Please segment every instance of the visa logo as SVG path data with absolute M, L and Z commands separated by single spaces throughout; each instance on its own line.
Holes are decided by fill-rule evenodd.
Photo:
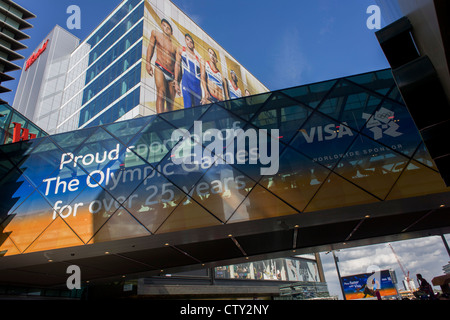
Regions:
M 331 140 L 335 139 L 339 139 L 345 136 L 352 136 L 354 135 L 352 131 L 348 126 L 347 122 L 343 122 L 339 125 L 331 124 L 324 126 L 310 127 L 309 132 L 305 129 L 301 129 L 300 131 L 305 139 L 307 143 L 312 143 L 315 141 L 319 142 Z

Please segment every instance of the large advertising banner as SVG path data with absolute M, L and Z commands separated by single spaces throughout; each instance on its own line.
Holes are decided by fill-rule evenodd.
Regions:
M 347 300 L 362 299 L 377 299 L 377 290 L 381 297 L 397 296 L 398 292 L 392 278 L 389 270 L 382 270 L 373 272 L 342 277 L 341 280 L 343 285 L 345 297 Z
M 381 98 L 349 81 L 336 85 L 313 113 L 311 108 L 291 99 L 289 95 L 299 100 L 316 98 L 315 91 L 336 82 L 288 89 L 280 93 L 262 94 L 224 104 L 213 104 L 127 120 L 6 145 L 0 146 L 0 255 L 11 255 L 203 228 L 361 204 L 445 191 L 445 187 L 437 171 L 427 166 L 429 157 L 405 107 L 392 100 Z M 285 265 L 274 262 L 248 269 L 234 267 L 228 274 L 291 280 L 307 281 L 315 272 L 313 267 L 294 260 Z M 393 86 L 393 78 L 388 78 L 387 87 Z M 364 289 L 351 293 L 364 296 Z M 378 77 L 386 76 L 385 72 L 377 72 Z M 354 283 L 347 286 L 355 290 Z
M 251 210 L 250 200 L 244 201 L 246 196 L 255 186 L 256 182 L 243 173 L 237 170 L 224 160 L 244 165 L 250 161 L 245 154 L 258 155 L 257 149 L 245 149 L 245 145 L 239 142 L 246 136 L 258 136 L 257 131 L 245 131 L 239 128 L 223 130 L 224 137 L 209 144 L 207 138 L 217 133 L 219 129 L 204 129 L 212 127 L 216 117 L 225 115 L 219 106 L 212 106 L 203 115 L 202 121 L 194 121 L 193 134 L 201 139 L 196 141 L 186 129 L 178 129 L 160 117 L 150 116 L 62 134 L 1 147 L 3 159 L 0 164 L 0 181 L 1 225 L 3 233 L 9 236 L 0 246 L 0 252 L 9 255 L 61 248 L 190 229 L 221 225 L 230 221 L 235 211 L 237 220 L 255 218 L 255 213 L 265 216 L 286 214 L 287 210 L 282 203 L 272 206 L 266 201 L 264 208 Z M 259 146 L 265 150 L 254 163 L 248 164 L 259 170 L 260 174 L 271 174 L 278 166 L 278 145 L 274 146 L 275 138 L 267 145 L 267 133 L 260 133 Z M 220 157 L 225 141 L 235 146 Z M 267 192 L 255 193 L 255 197 L 267 198 Z M 257 203 L 261 203 L 261 199 L 254 199 Z M 203 146 L 203 138 L 207 146 Z
M 141 96 L 141 104 L 157 113 L 166 112 L 182 108 L 188 108 L 205 104 L 238 98 L 268 91 L 259 81 L 244 68 L 179 9 L 169 1 L 146 0 L 144 12 L 144 32 L 142 72 L 143 92 Z

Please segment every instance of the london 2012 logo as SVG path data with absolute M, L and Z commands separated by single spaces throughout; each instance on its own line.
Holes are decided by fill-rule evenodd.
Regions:
M 383 107 L 376 111 L 374 115 L 363 113 L 362 116 L 363 119 L 367 120 L 366 127 L 369 130 L 373 133 L 373 139 L 377 140 L 381 139 L 385 135 L 392 137 L 397 137 L 404 134 L 398 131 L 399 127 L 395 119 L 395 112 Z
M 362 118 L 366 120 L 366 128 L 373 133 L 372 139 L 379 140 L 385 136 L 398 137 L 404 133 L 398 131 L 399 127 L 398 122 L 397 124 L 398 119 L 395 119 L 395 113 L 387 108 L 382 107 L 374 114 L 362 113 Z M 316 142 L 328 141 L 341 138 L 354 136 L 355 133 L 346 122 L 341 122 L 340 124 L 330 123 L 330 124 L 312 127 L 308 130 L 304 128 L 299 130 L 303 136 L 306 143 L 310 144 Z

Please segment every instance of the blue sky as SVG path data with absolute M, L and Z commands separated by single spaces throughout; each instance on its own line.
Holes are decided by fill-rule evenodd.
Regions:
M 374 30 L 369 30 L 365 24 L 370 15 L 366 13 L 368 6 L 377 4 L 375 0 L 235 0 L 222 1 L 202 0 L 172 0 L 176 5 L 190 16 L 198 25 L 271 90 L 281 89 L 385 68 L 389 67 L 377 41 Z M 20 51 L 27 59 L 56 24 L 66 28 L 66 21 L 70 15 L 66 13 L 67 6 L 75 4 L 81 8 L 81 29 L 70 31 L 82 40 L 122 1 L 118 0 L 14 0 L 19 4 L 36 14 L 37 18 L 29 20 L 35 27 L 25 31 L 31 38 L 23 42 L 30 48 Z M 450 261 L 440 237 L 422 239 L 398 242 L 393 244 L 407 269 L 411 271 L 411 275 L 421 272 L 427 280 L 442 273 L 442 266 Z M 364 273 L 370 265 L 377 265 L 381 268 L 395 268 L 398 277 L 402 278 L 402 273 L 392 253 L 386 244 L 377 245 L 339 251 L 341 275 Z M 335 268 L 330 254 L 321 254 L 330 293 L 341 296 Z M 14 90 L 10 93 L 2 94 L 1 98 L 12 104 L 20 72 L 10 73 L 17 79 L 3 84 Z M 22 66 L 25 60 L 15 62 Z
M 373 32 L 366 27 L 366 22 L 370 15 L 366 13 L 367 6 L 375 4 L 375 0 L 276 0 L 215 1 L 205 0 L 173 0 L 175 4 L 186 13 L 236 59 L 271 90 L 281 89 L 385 68 L 389 67 Z M 16 0 L 16 2 L 36 14 L 37 18 L 29 20 L 34 27 L 25 31 L 32 38 L 23 41 L 29 48 L 19 52 L 27 58 L 56 24 L 66 28 L 66 22 L 70 15 L 66 11 L 69 5 L 77 4 L 81 10 L 81 29 L 70 31 L 82 40 L 122 1 L 118 0 Z M 14 92 L 4 95 L 3 99 L 12 103 L 18 81 L 6 83 Z M 18 79 L 21 72 L 16 72 L 14 76 Z M 23 65 L 23 59 L 18 64 Z
M 385 68 L 389 66 L 375 37 L 374 30 L 367 29 L 366 22 L 369 16 L 366 12 L 368 6 L 375 4 L 375 0 L 293 0 L 248 0 L 244 1 L 174 0 L 175 3 L 243 65 L 270 89 L 274 90 Z

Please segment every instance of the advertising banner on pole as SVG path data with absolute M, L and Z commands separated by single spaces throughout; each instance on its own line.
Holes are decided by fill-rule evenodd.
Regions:
M 397 289 L 394 283 L 389 270 L 382 270 L 370 273 L 366 273 L 347 276 L 341 278 L 344 290 L 346 300 L 363 299 L 377 299 L 377 290 L 380 298 L 385 298 L 398 295 Z

